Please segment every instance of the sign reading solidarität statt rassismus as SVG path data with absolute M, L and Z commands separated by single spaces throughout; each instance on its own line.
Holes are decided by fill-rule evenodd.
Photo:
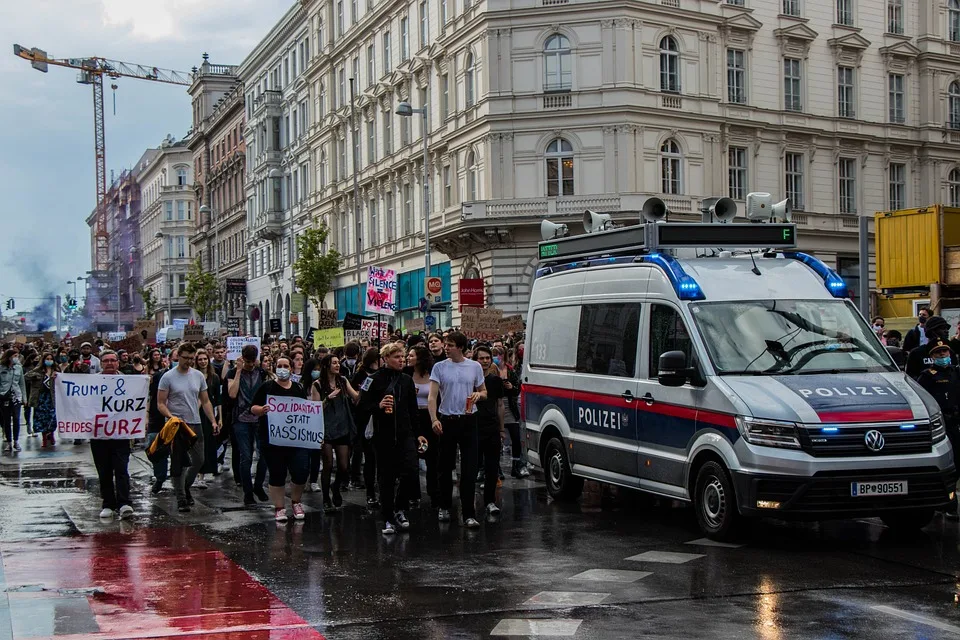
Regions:
M 150 377 L 140 375 L 118 375 L 72 374 L 60 373 L 55 380 L 55 400 L 58 435 L 68 439 L 131 439 L 144 438 L 146 429 Z
M 281 446 L 311 449 L 321 449 L 324 435 L 323 402 L 305 400 L 293 397 L 267 395 L 268 412 L 267 417 L 269 444 L 273 446 Z

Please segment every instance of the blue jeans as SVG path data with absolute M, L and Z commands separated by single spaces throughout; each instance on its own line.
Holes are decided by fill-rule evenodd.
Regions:
M 153 470 L 153 474 L 157 482 L 162 484 L 168 477 L 168 455 L 164 455 L 152 462 Z M 159 435 L 159 433 L 156 432 L 147 434 L 146 445 L 145 450 L 149 448 Z
M 252 494 L 254 486 L 262 487 L 266 478 L 267 467 L 264 453 L 265 447 L 259 435 L 259 425 L 255 423 L 236 422 L 233 427 L 239 458 L 239 473 L 244 495 Z M 251 475 L 252 457 L 255 446 L 260 453 L 256 470 L 256 485 Z

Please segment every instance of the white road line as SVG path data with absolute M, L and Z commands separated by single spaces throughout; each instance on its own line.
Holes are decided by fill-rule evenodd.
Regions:
M 703 546 L 707 547 L 728 548 L 734 549 L 743 547 L 743 544 L 739 544 L 729 543 L 712 540 L 708 538 L 702 538 L 690 541 L 685 543 L 687 545 Z
M 624 570 L 606 569 L 591 569 L 570 577 L 568 580 L 573 580 L 620 583 L 632 583 L 652 575 L 652 572 Z
M 577 631 L 583 620 L 512 619 L 502 619 L 491 632 L 490 636 L 529 636 L 534 635 L 557 636 L 573 636 Z
M 522 604 L 529 606 L 586 606 L 599 604 L 612 594 L 608 593 L 580 592 L 557 591 L 542 591 L 529 599 Z
M 883 605 L 880 605 L 871 607 L 873 610 L 929 626 L 958 635 L 960 635 L 960 627 L 956 626 L 934 619 L 918 615 Z
M 644 553 L 627 558 L 625 559 L 629 561 L 674 564 L 682 564 L 705 556 L 701 554 L 695 554 L 655 551 L 649 551 Z

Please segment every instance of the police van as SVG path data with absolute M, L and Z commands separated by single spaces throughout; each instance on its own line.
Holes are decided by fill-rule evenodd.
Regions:
M 955 497 L 955 469 L 938 404 L 900 370 L 849 299 L 845 282 L 819 259 L 796 250 L 796 229 L 785 203 L 774 204 L 769 194 L 748 194 L 747 216 L 753 224 L 734 223 L 735 202 L 722 198 L 704 212 L 704 223 L 672 223 L 662 200 L 649 198 L 638 225 L 612 229 L 609 216 L 585 212 L 586 234 L 567 238 L 566 227 L 543 221 L 539 266 L 532 286 L 523 377 L 522 410 L 530 463 L 543 469 L 549 493 L 556 499 L 577 499 L 587 478 L 692 503 L 702 532 L 716 539 L 730 539 L 745 516 L 818 519 L 878 516 L 891 528 L 920 528 Z

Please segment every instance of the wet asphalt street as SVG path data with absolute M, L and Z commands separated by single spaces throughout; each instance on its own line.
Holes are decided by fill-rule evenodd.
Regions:
M 473 533 L 456 524 L 440 524 L 427 508 L 412 513 L 412 531 L 387 538 L 362 503 L 362 492 L 349 492 L 342 513 L 322 515 L 320 495 L 306 494 L 307 520 L 276 524 L 269 506 L 245 509 L 228 471 L 210 489 L 195 492 L 198 504 L 191 514 L 178 514 L 170 491 L 157 498 L 149 496 L 149 467 L 140 451 L 131 462 L 137 516 L 132 522 L 100 522 L 94 470 L 87 447 L 66 445 L 45 453 L 32 438 L 21 454 L 0 459 L 0 640 L 32 638 L 177 638 L 239 640 L 480 638 L 485 637 L 660 638 L 759 638 L 767 640 L 815 638 L 960 638 L 960 611 L 955 603 L 960 567 L 960 527 L 937 518 L 921 535 L 907 539 L 895 537 L 876 520 L 795 525 L 766 521 L 752 525 L 739 546 L 714 544 L 700 538 L 690 509 L 590 484 L 579 504 L 559 504 L 548 499 L 542 482 L 504 480 L 501 518 Z

